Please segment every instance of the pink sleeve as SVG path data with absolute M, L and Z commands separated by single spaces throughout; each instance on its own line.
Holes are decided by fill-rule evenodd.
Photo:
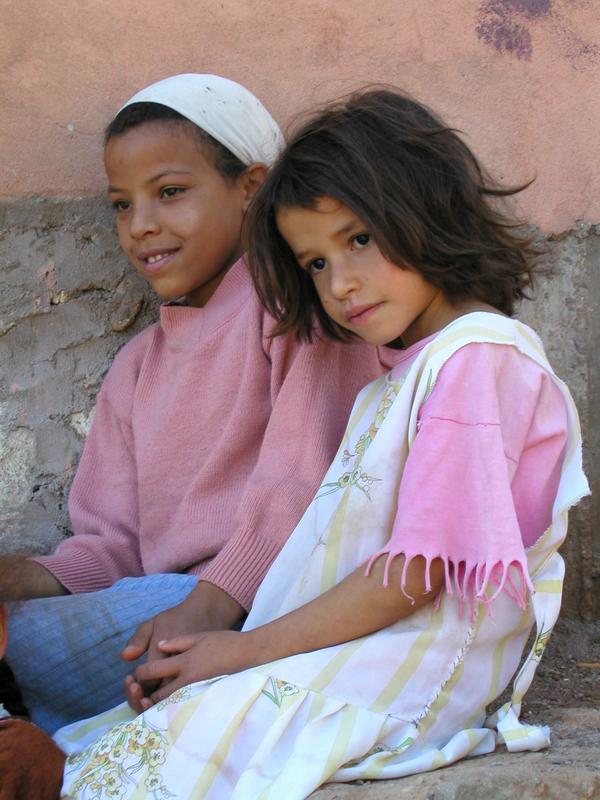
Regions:
M 315 340 L 311 345 L 297 343 L 290 335 L 265 339 L 268 356 L 271 361 L 271 412 L 255 469 L 248 480 L 240 508 L 241 523 L 229 541 L 202 574 L 202 578 L 221 587 L 244 607 L 249 609 L 259 585 L 277 554 L 295 527 L 312 498 L 339 445 L 355 396 L 359 389 L 383 371 L 375 349 L 362 344 L 354 345 Z
M 130 413 L 137 372 L 130 356 L 133 349 L 129 346 L 118 355 L 106 378 L 97 399 L 95 417 L 85 445 L 69 495 L 69 511 L 74 535 L 62 542 L 54 554 L 33 559 L 44 565 L 72 593 L 103 589 L 125 576 L 139 576 L 143 574 L 139 550 L 138 497 Z
M 549 526 L 566 438 L 566 412 L 561 394 L 544 371 L 509 345 L 471 344 L 462 348 L 443 366 L 432 394 L 420 410 L 417 434 L 405 466 L 399 490 L 398 508 L 389 543 L 371 561 L 385 553 L 390 559 L 400 554 L 405 555 L 405 567 L 416 556 L 424 556 L 429 565 L 434 558 L 442 558 L 446 568 L 446 590 L 473 604 L 475 598 L 488 602 L 486 591 L 489 583 L 496 586 L 492 598 L 503 589 L 523 607 L 527 588 L 531 588 L 524 543 L 532 544 Z

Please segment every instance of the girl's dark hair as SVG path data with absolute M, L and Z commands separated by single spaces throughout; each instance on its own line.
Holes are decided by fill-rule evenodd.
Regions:
M 107 127 L 105 131 L 104 141 L 105 145 L 114 137 L 124 134 L 129 130 L 145 123 L 154 122 L 165 122 L 183 127 L 195 137 L 202 148 L 210 153 L 213 164 L 223 178 L 233 181 L 246 170 L 246 165 L 222 144 L 197 125 L 175 110 L 161 104 L 150 102 L 142 102 L 129 105 L 121 110 Z
M 327 316 L 320 303 L 309 273 L 299 268 L 293 254 L 276 226 L 276 210 L 293 206 L 313 209 L 317 200 L 327 195 L 343 203 L 362 220 L 386 258 L 395 264 L 416 269 L 434 286 L 443 290 L 448 300 L 479 299 L 510 315 L 515 301 L 527 296 L 527 289 L 532 287 L 537 251 L 521 228 L 488 199 L 512 195 L 529 185 L 504 189 L 494 185 L 468 147 L 455 132 L 421 104 L 393 89 L 370 89 L 332 103 L 306 123 L 290 141 L 256 195 L 247 216 L 245 229 L 251 273 L 260 299 L 276 320 L 275 334 L 293 331 L 299 339 L 310 340 L 315 314 L 326 335 L 346 341 L 351 336 Z

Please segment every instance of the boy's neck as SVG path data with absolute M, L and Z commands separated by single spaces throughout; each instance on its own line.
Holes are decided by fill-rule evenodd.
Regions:
M 202 308 L 208 303 L 215 293 L 232 264 L 229 264 L 209 280 L 193 290 L 184 297 L 185 305 L 197 308 Z

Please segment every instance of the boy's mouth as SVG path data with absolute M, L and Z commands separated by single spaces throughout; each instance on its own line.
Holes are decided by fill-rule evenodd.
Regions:
M 151 251 L 146 251 L 138 254 L 138 260 L 142 261 L 147 271 L 155 271 L 166 265 L 179 250 L 175 247 L 174 249 L 164 250 L 160 250 L 156 249 Z

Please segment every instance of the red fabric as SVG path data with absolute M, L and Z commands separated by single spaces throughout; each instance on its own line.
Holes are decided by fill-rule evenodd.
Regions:
M 47 734 L 31 723 L 19 719 L 12 718 L 0 721 L 0 800 L 58 800 L 62 784 L 65 755 Z

